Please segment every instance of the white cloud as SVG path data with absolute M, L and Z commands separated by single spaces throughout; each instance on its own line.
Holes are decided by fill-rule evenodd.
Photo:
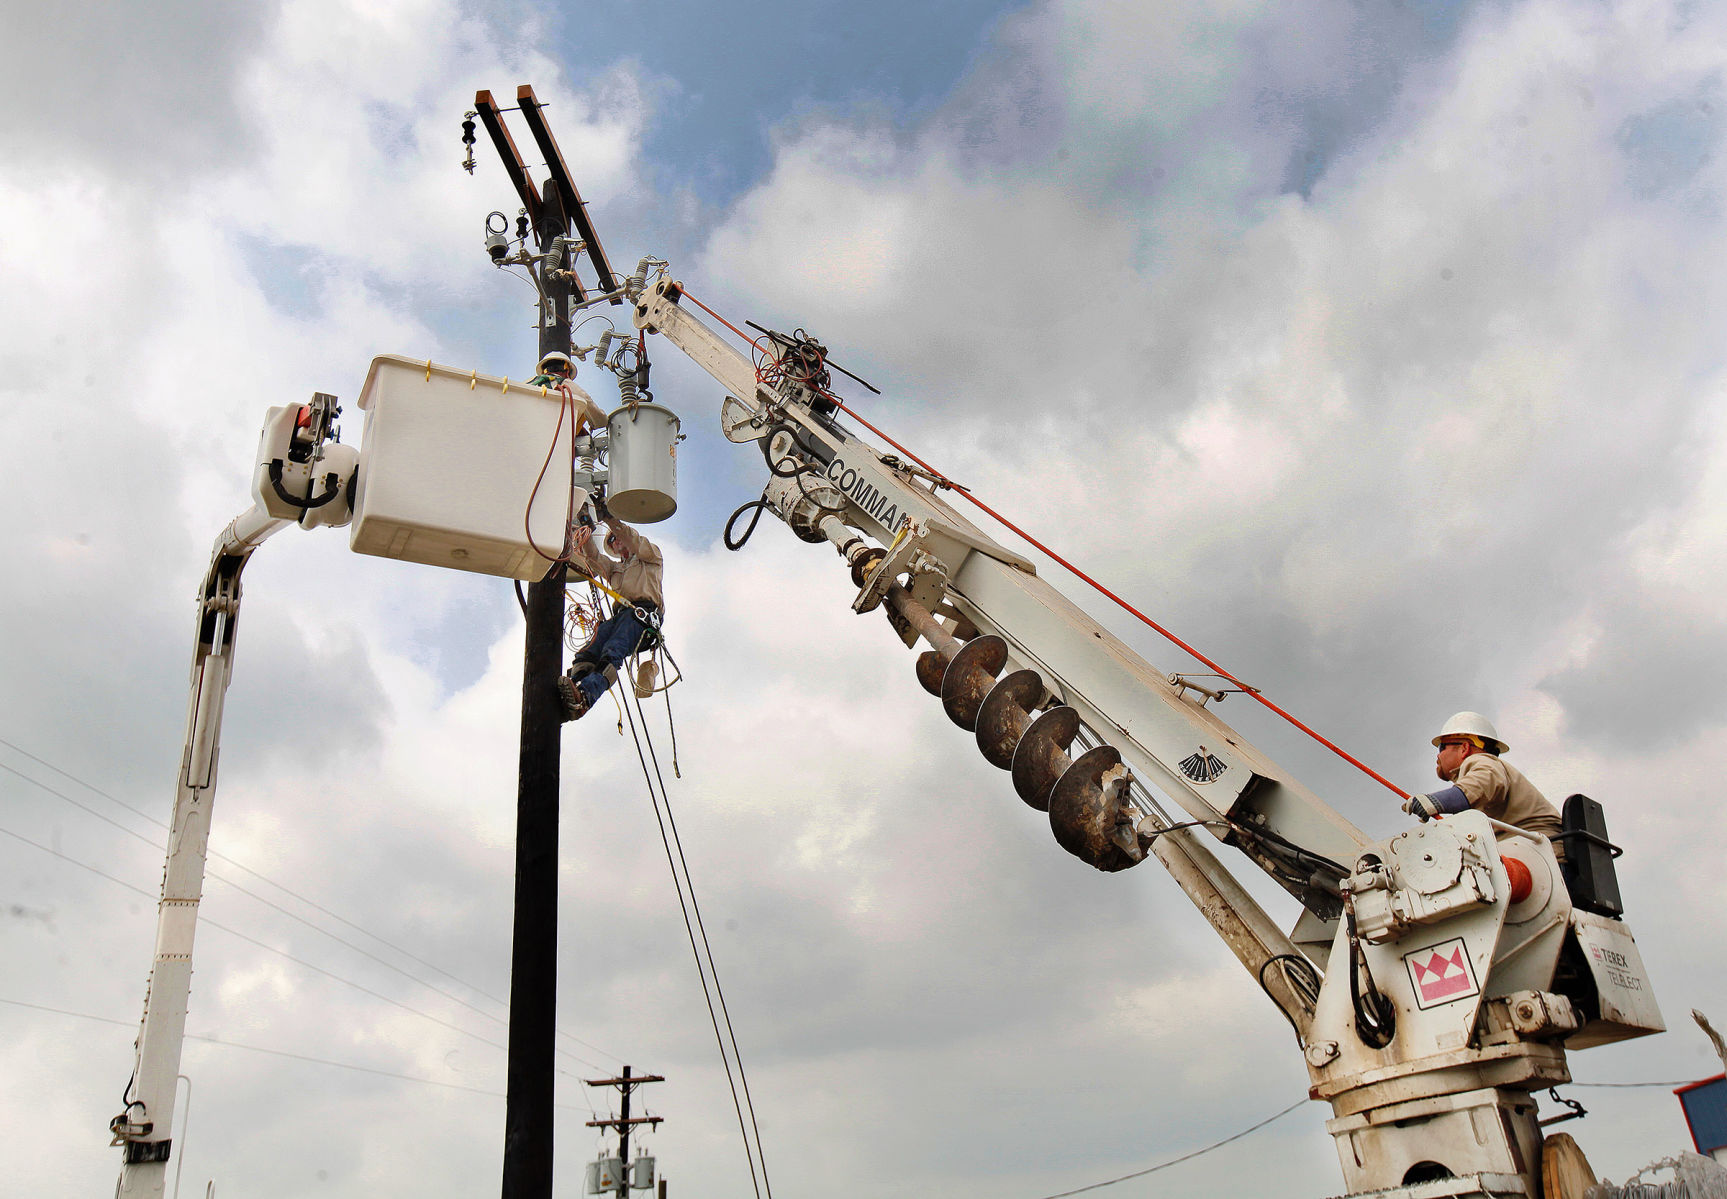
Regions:
M 1582 789 L 1607 801 L 1639 937 L 1671 1018 L 1719 991 L 1720 861 L 1727 832 L 1709 797 L 1727 717 L 1716 670 L 1720 577 L 1722 168 L 1709 89 L 1727 54 L 1711 13 L 1538 1 L 1476 10 L 1455 35 L 1422 41 L 1395 17 L 1325 11 L 1294 38 L 1276 9 L 1043 5 L 1008 19 L 950 101 L 913 129 L 840 113 L 779 128 L 773 164 L 679 275 L 780 325 L 808 327 L 893 397 L 870 409 L 943 466 L 1407 785 L 1430 774 L 1429 726 L 1457 707 L 1493 708 L 1524 766 L 1556 796 Z M 1238 1130 L 1305 1086 L 1285 1028 L 1156 868 L 1106 879 L 1071 860 L 912 679 L 911 660 L 879 616 L 854 617 L 840 560 L 765 528 L 743 555 L 672 541 L 668 582 L 681 779 L 668 779 L 781 1186 L 928 1190 L 997 1199 L 1117 1174 Z M 318 3 L 218 39 L 225 102 L 244 127 L 198 129 L 177 190 L 132 178 L 136 155 L 78 136 L 51 167 L 0 182 L 1 250 L 6 472 L 21 513 L 0 535 L 8 571 L 3 734 L 158 815 L 177 767 L 190 597 L 216 529 L 242 507 L 256 425 L 266 406 L 354 386 L 374 352 L 440 348 L 460 314 L 520 301 L 476 254 L 479 219 L 508 185 L 460 176 L 458 123 L 476 88 L 533 78 L 591 201 L 701 216 L 688 195 L 656 196 L 640 176 L 658 87 L 623 65 L 582 93 L 562 81 L 555 13 L 503 32 L 455 5 Z M 204 914 L 473 1034 L 460 1033 L 209 927 L 199 939 L 192 1031 L 492 1091 L 503 1087 L 496 997 L 507 993 L 519 626 L 506 585 L 350 557 L 335 534 L 286 534 L 251 565 L 213 845 L 389 939 L 380 943 L 236 872 L 235 879 L 442 989 L 440 994 L 213 881 Z M 729 1106 L 632 749 L 606 706 L 565 734 L 561 999 L 579 1074 L 628 1061 L 668 1075 L 655 1142 L 676 1185 L 745 1193 Z M 495 1185 L 502 1101 L 195 1043 L 189 1177 L 280 1195 Z M 7 839 L 9 998 L 129 1019 L 140 998 L 154 905 L 110 881 Z M 95 1146 L 118 1103 L 132 1030 L 7 1007 L 0 1017 L 14 1135 L 39 1147 L 24 1186 L 105 1186 L 118 1162 Z M 1265 1132 L 1273 1150 L 1158 1177 L 1171 1193 L 1313 1194 L 1337 1183 L 1317 1108 Z M 3 826 L 151 891 L 161 859 L 118 831 L 21 782 L 0 793 Z M 1223 711 L 1369 828 L 1390 829 L 1394 808 L 1237 700 Z M 1679 1034 L 1577 1061 L 1583 1078 L 1703 1070 Z M 1623 1177 L 1656 1118 L 1629 1106 L 1590 1139 L 1597 1166 Z M 560 1154 L 569 1187 L 589 1139 L 567 1122 Z M 41 778 L 138 829 L 144 823 L 42 770 Z M 107 235 L 96 253 L 63 239 L 93 227 Z M 583 1088 L 560 1075 L 560 1102 L 583 1107 Z M 649 711 L 669 774 L 663 711 Z M 284 1167 L 283 1141 L 316 1148 Z

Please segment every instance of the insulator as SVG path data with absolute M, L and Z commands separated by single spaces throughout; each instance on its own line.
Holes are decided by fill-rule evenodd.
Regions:
M 1064 705 L 1047 710 L 1031 722 L 1016 746 L 1011 767 L 1015 789 L 1024 802 L 1038 811 L 1048 811 L 1050 792 L 1073 761 L 1066 751 L 1076 737 L 1080 722 L 1077 710 Z
M 462 140 L 464 144 L 471 146 L 476 143 L 475 123 L 473 119 L 469 118 L 462 121 Z
M 986 760 L 1003 771 L 1011 769 L 1016 748 L 1031 722 L 1031 712 L 1043 701 L 1046 691 L 1042 678 L 1035 670 L 1023 669 L 1009 674 L 998 681 L 985 697 L 977 715 L 976 736 L 979 748 Z
M 518 216 L 516 224 L 516 235 L 518 240 L 525 240 L 528 235 L 529 229 L 529 219 L 524 209 Z
M 602 334 L 598 343 L 595 360 L 597 365 L 605 365 L 607 350 L 614 337 L 614 333 L 608 329 Z
M 916 673 L 919 684 L 928 693 L 939 698 L 941 694 L 942 681 L 948 666 L 947 661 L 939 651 L 933 649 L 920 654 L 916 662 Z
M 1106 792 L 1101 783 L 1102 774 L 1121 763 L 1120 751 L 1105 744 L 1085 753 L 1066 770 L 1049 795 L 1049 814 L 1052 831 L 1058 843 L 1069 852 L 1100 871 L 1115 872 L 1137 865 L 1143 858 L 1129 854 L 1111 835 L 1122 825 L 1127 810 L 1122 800 Z
M 944 675 L 941 694 L 944 708 L 953 722 L 968 731 L 975 731 L 977 714 L 995 679 L 1005 665 L 1008 650 L 1005 640 L 992 634 L 976 638 L 957 653 Z

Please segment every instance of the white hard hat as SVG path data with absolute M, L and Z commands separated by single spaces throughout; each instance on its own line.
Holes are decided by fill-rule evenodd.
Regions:
M 1447 720 L 1437 736 L 1433 738 L 1432 745 L 1439 746 L 1444 739 L 1464 736 L 1477 738 L 1485 743 L 1485 747 L 1496 754 L 1508 753 L 1509 746 L 1500 739 L 1494 726 L 1484 715 L 1469 710 L 1457 713 Z
M 577 373 L 575 365 L 568 355 L 561 352 L 554 351 L 543 355 L 538 364 L 538 371 L 542 374 L 549 374 L 547 367 L 554 364 L 562 367 L 567 374 L 572 377 Z

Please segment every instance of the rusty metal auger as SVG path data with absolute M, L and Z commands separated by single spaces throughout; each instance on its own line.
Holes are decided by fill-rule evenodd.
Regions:
M 934 647 L 917 658 L 916 675 L 921 688 L 940 699 L 948 716 L 958 727 L 974 733 L 980 752 L 993 766 L 1010 772 L 1017 795 L 1031 808 L 1048 813 L 1053 836 L 1065 850 L 1103 872 L 1121 871 L 1145 859 L 1125 795 L 1130 778 L 1118 750 L 1105 744 L 1073 757 L 1069 753 L 1081 725 L 1074 708 L 1057 702 L 1037 670 L 1020 669 L 1001 676 L 1010 655 L 1007 641 L 991 633 L 961 641 L 897 584 L 888 590 L 890 605 Z

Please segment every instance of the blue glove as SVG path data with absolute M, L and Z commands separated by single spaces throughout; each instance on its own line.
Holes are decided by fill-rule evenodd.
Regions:
M 1468 801 L 1461 789 L 1454 785 L 1433 793 L 1412 795 L 1404 805 L 1402 810 L 1424 822 L 1442 815 L 1454 814 L 1469 809 Z

